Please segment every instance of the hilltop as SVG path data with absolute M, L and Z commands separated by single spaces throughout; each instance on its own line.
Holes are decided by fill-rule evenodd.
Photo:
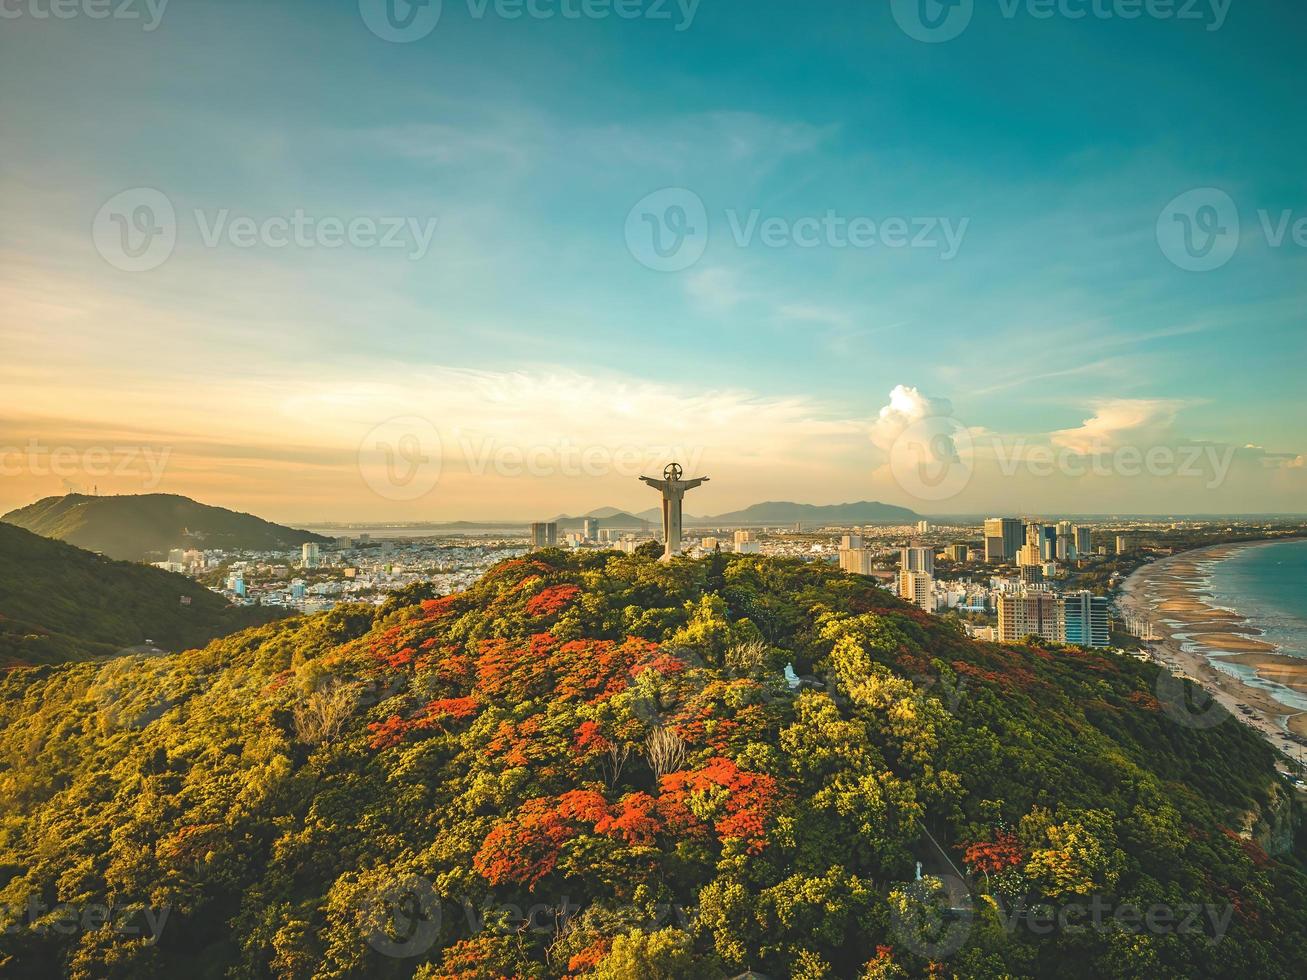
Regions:
M 4 515 L 0 520 L 116 559 L 135 561 L 160 560 L 173 548 L 187 548 L 245 550 L 290 550 L 308 542 L 326 543 L 332 539 L 306 531 L 281 526 L 247 514 L 203 504 L 183 496 L 164 494 L 97 496 L 72 494 L 44 499 Z
M 151 641 L 156 648 L 174 651 L 205 644 L 214 638 L 266 621 L 276 614 L 268 610 L 232 607 L 221 597 L 188 578 L 148 566 L 113 560 L 0 522 L 0 668 L 23 664 L 53 663 L 111 655 Z
M 264 626 L 183 654 L 12 672 L 0 682 L 0 908 L 23 909 L 29 896 L 112 906 L 123 925 L 149 930 L 168 915 L 157 943 L 144 944 L 119 930 L 19 930 L 6 938 L 9 975 L 131 976 L 730 977 L 752 968 L 770 976 L 889 978 L 945 974 L 960 977 L 1295 976 L 1307 936 L 1307 880 L 1293 847 L 1294 812 L 1268 746 L 1237 723 L 1177 725 L 1157 667 L 1101 652 L 982 645 L 857 577 L 793 560 L 727 556 L 662 565 L 645 555 L 545 553 L 499 564 L 466 593 L 441 598 L 414 586 L 381 608 L 351 607 Z M 1215 908 L 1191 932 L 1035 931 L 1005 912 L 1019 904 L 1087 902 L 1091 896 L 1115 907 Z M 938 918 L 949 862 L 966 871 L 943 902 L 964 911 Z M 810 679 L 793 689 L 780 675 L 787 661 Z

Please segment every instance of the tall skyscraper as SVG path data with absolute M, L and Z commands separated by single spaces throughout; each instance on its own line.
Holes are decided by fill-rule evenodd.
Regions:
M 1126 554 L 1133 550 L 1134 545 L 1132 536 L 1128 534 L 1118 534 L 1115 540 L 1116 554 Z
M 923 520 L 917 522 L 916 527 L 917 534 L 926 534 L 930 532 L 931 528 L 929 521 Z
M 901 549 L 901 569 L 905 571 L 922 572 L 933 575 L 934 569 L 934 552 L 933 548 L 915 545 Z
M 967 544 L 953 544 L 948 547 L 947 552 L 950 560 L 956 562 L 965 562 L 969 560 L 970 550 Z
M 853 534 L 841 536 L 841 541 L 840 548 L 845 550 L 860 549 L 863 547 L 863 539 L 861 535 Z
M 1042 565 L 1043 559 L 1042 550 L 1038 542 L 1032 541 L 1021 546 L 1017 555 L 1017 563 L 1019 567 L 1036 566 Z
M 1104 596 L 1096 596 L 1087 590 L 1067 594 L 1063 599 L 1064 611 L 1064 642 L 1085 647 L 1108 647 L 1110 640 L 1108 599 Z
M 530 529 L 532 550 L 554 547 L 558 545 L 558 525 L 553 522 L 533 522 Z
M 320 557 L 320 547 L 318 543 L 314 542 L 310 542 L 302 544 L 302 554 L 301 563 L 304 568 L 312 568 L 318 565 Z
M 1074 556 L 1074 545 L 1072 536 L 1068 533 L 1064 534 L 1059 530 L 1056 541 L 1056 558 L 1060 561 L 1065 561 Z
M 583 521 L 583 531 L 584 541 L 591 542 L 598 540 L 599 522 L 598 518 L 586 517 Z
M 985 560 L 991 562 L 1006 562 L 1015 558 L 1024 538 L 1024 529 L 1021 521 L 1014 518 L 989 518 L 984 523 L 985 549 Z
M 1078 557 L 1089 556 L 1092 552 L 1092 529 L 1087 526 L 1076 525 L 1074 528 L 1075 550 Z

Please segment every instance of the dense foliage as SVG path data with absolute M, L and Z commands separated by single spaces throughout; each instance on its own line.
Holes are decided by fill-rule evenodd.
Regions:
M 232 607 L 226 600 L 188 578 L 156 568 L 111 560 L 0 522 L 0 670 L 22 664 L 54 663 L 113 655 L 151 640 L 161 650 L 182 650 L 278 616 L 276 610 Z
M 173 548 L 201 548 L 252 551 L 294 550 L 309 542 L 329 542 L 329 538 L 306 531 L 281 526 L 247 514 L 202 504 L 184 496 L 165 494 L 95 496 L 70 494 L 46 498 L 4 515 L 1 521 L 117 559 L 135 561 L 160 560 Z
M 773 977 L 1192 977 L 1297 975 L 1307 933 L 1307 881 L 1293 855 L 1269 857 L 1245 831 L 1283 798 L 1268 747 L 1233 721 L 1206 729 L 1175 725 L 1153 696 L 1156 667 L 1102 653 L 981 645 L 860 579 L 801 561 L 726 556 L 664 565 L 639 555 L 544 553 L 498 565 L 467 593 L 442 598 L 416 586 L 378 610 L 353 607 L 262 627 L 177 656 L 14 672 L 0 683 L 0 899 L 15 927 L 0 939 L 0 971 L 15 975 L 249 977 L 727 977 L 752 969 Z M 1041 928 L 1012 910 L 1095 898 L 1112 905 L 1226 908 L 1228 933 L 1099 928 Z M 108 906 L 107 924 L 29 908 L 34 896 L 44 908 Z M 967 867 L 953 894 L 936 878 L 951 862 Z M 786 663 L 806 679 L 787 683 Z

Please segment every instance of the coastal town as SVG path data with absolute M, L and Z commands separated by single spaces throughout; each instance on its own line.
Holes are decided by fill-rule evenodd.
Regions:
M 1037 642 L 1110 650 L 1163 664 L 1179 677 L 1201 685 L 1224 710 L 1244 721 L 1301 766 L 1307 749 L 1307 666 L 1263 638 L 1260 626 L 1216 605 L 1205 591 L 1212 565 L 1257 543 L 1307 536 L 1307 523 L 1271 520 L 1041 519 L 1000 517 L 985 519 L 937 519 L 897 525 L 769 525 L 746 527 L 694 527 L 685 530 L 680 552 L 690 557 L 729 554 L 781 556 L 838 565 L 845 571 L 874 579 L 884 588 L 932 614 L 951 620 L 972 639 L 999 643 Z M 626 552 L 663 549 L 661 530 L 645 522 L 631 528 L 597 516 L 488 529 L 431 526 L 354 528 L 324 544 L 305 544 L 297 550 L 265 552 L 175 549 L 158 566 L 193 577 L 237 605 L 280 607 L 288 613 L 314 613 L 345 603 L 382 604 L 395 591 L 426 582 L 440 595 L 462 591 L 498 561 L 546 548 Z

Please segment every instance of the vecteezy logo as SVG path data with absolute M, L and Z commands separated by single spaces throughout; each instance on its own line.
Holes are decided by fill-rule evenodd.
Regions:
M 953 418 L 946 416 L 931 416 L 920 419 L 908 426 L 896 437 L 889 450 L 889 463 L 892 475 L 901 488 L 921 500 L 936 501 L 952 498 L 963 491 L 969 483 L 973 474 L 973 441 L 967 428 Z
M 134 188 L 115 195 L 101 207 L 93 222 L 92 237 L 96 250 L 111 266 L 126 272 L 143 272 L 158 268 L 172 255 L 176 243 L 177 223 L 174 206 L 167 196 L 154 188 Z
M 386 41 L 396 43 L 408 43 L 418 41 L 430 35 L 439 22 L 442 11 L 442 0 L 359 0 L 359 10 L 365 24 L 376 36 Z
M 902 31 L 911 38 L 926 43 L 940 43 L 949 41 L 957 37 L 970 25 L 974 12 L 974 0 L 891 0 L 892 15 Z
M 1225 192 L 1216 188 L 1198 188 L 1181 195 L 1170 202 L 1159 217 L 1157 225 L 1157 240 L 1164 255 L 1176 266 L 1187 271 L 1204 272 L 1220 268 L 1230 261 L 1238 247 L 1241 233 L 1240 219 L 1236 202 Z
M 369 896 L 363 909 L 363 924 L 368 944 L 382 955 L 395 958 L 410 958 L 427 953 L 437 940 L 441 927 L 442 907 L 434 886 L 429 880 L 417 875 L 405 875 Z
M 973 910 L 970 894 L 963 881 L 950 873 L 935 877 L 924 877 L 895 890 L 890 899 L 891 928 L 901 943 L 922 957 L 943 961 L 961 949 L 971 931 Z
M 706 251 L 708 236 L 708 219 L 705 205 L 698 195 L 686 188 L 666 188 L 645 196 L 627 214 L 625 236 L 628 249 L 634 258 L 649 269 L 664 272 L 682 271 L 696 264 Z
M 1170 719 L 1183 727 L 1195 729 L 1207 729 L 1216 727 L 1232 717 L 1205 688 L 1175 675 L 1165 666 L 1159 670 L 1155 683 L 1154 692 L 1164 714 Z
M 380 496 L 389 500 L 404 501 L 416 500 L 430 493 L 438 483 L 441 471 L 441 439 L 438 431 L 430 421 L 416 416 L 399 416 L 382 423 L 370 431 L 360 445 L 358 453 L 359 471 L 367 485 Z

